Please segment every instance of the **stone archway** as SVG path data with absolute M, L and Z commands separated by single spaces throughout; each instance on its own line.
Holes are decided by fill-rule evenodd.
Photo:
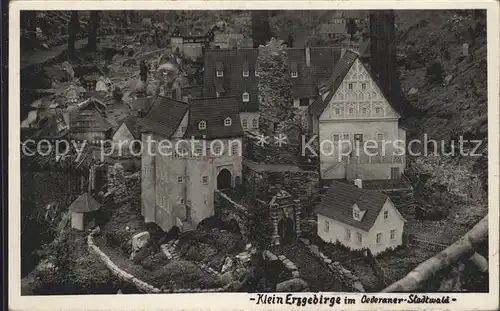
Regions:
M 217 189 L 221 190 L 226 189 L 228 189 L 232 187 L 232 175 L 230 171 L 228 169 L 224 168 L 218 173 L 217 180 Z

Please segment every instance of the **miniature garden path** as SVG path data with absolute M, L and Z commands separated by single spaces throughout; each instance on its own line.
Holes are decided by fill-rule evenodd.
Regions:
M 292 244 L 281 245 L 272 247 L 271 250 L 274 254 L 279 255 L 283 254 L 297 266 L 301 278 L 305 280 L 309 285 L 312 292 L 326 291 L 337 292 L 345 291 L 344 287 L 340 281 L 336 279 L 330 270 L 302 244 L 296 242 Z

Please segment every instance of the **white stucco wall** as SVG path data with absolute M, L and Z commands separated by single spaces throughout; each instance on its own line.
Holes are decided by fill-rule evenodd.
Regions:
M 387 200 L 382 209 L 369 233 L 368 241 L 369 248 L 374 256 L 375 255 L 387 249 L 396 247 L 402 244 L 403 240 L 404 220 L 390 200 Z M 391 230 L 395 230 L 395 238 L 391 241 L 390 236 Z M 378 245 L 376 239 L 377 233 L 381 233 L 381 240 Z M 388 218 L 384 220 L 384 211 L 388 211 Z
M 318 234 L 324 242 L 334 243 L 338 241 L 347 247 L 354 250 L 359 249 L 367 248 L 369 245 L 369 233 L 365 231 L 329 218 L 323 215 L 317 214 L 318 226 Z M 357 233 L 362 234 L 362 240 L 361 244 L 357 244 Z M 346 228 L 350 230 L 351 234 L 349 241 L 345 237 L 346 232 Z M 327 233 L 326 228 L 326 222 L 330 223 L 329 224 L 329 229 Z

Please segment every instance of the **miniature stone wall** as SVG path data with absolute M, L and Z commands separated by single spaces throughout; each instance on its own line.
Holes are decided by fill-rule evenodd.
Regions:
M 293 278 L 300 278 L 300 274 L 295 264 L 285 256 L 284 255 L 280 255 L 278 256 L 273 253 L 269 250 L 267 250 L 263 252 L 263 254 L 264 258 L 271 261 L 280 260 L 286 268 L 287 269 L 291 272 Z
M 313 199 L 319 195 L 319 176 L 318 172 L 312 171 L 290 171 L 268 172 L 258 172 L 246 166 L 243 166 L 244 183 L 248 193 L 255 193 L 259 194 L 260 198 L 264 200 L 262 195 L 267 193 L 274 188 L 280 188 L 292 194 L 297 198 L 300 199 L 303 206 L 308 206 Z
M 218 190 L 215 190 L 214 197 L 215 214 L 223 221 L 228 222 L 234 220 L 237 222 L 240 229 L 240 232 L 246 241 L 248 237 L 248 221 L 249 213 L 246 207 L 239 204 L 230 198 L 225 194 Z
M 159 289 L 135 277 L 129 273 L 121 269 L 94 243 L 93 234 L 97 232 L 96 229 L 88 235 L 87 239 L 88 251 L 98 257 L 98 259 L 102 261 L 111 272 L 115 276 L 122 281 L 133 284 L 138 290 L 144 293 L 185 293 L 218 292 L 228 291 L 232 287 L 238 288 L 239 286 L 238 282 L 231 282 L 220 288 L 206 289 L 197 288 L 193 289 L 189 288 L 185 289 Z
M 345 286 L 355 292 L 365 292 L 364 288 L 359 279 L 359 278 L 350 271 L 346 269 L 338 262 L 334 262 L 320 251 L 316 245 L 311 244 L 309 240 L 301 238 L 301 242 L 308 248 L 310 252 L 324 262 L 327 267 L 332 271 L 336 278 L 342 282 Z

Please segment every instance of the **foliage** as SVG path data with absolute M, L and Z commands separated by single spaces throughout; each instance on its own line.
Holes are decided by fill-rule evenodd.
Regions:
M 444 78 L 444 73 L 445 73 L 444 69 L 442 65 L 439 61 L 433 61 L 427 66 L 426 71 L 426 75 L 428 80 L 432 82 L 438 83 L 442 83 Z
M 219 287 L 223 285 L 217 278 L 204 272 L 197 266 L 191 262 L 183 260 L 175 260 L 153 272 L 152 278 L 155 284 L 162 284 L 167 287 L 172 287 L 171 281 L 174 281 L 176 288 L 201 288 L 203 289 Z
M 271 241 L 272 229 L 272 225 L 270 217 L 269 206 L 261 204 L 255 204 L 255 205 L 249 218 L 249 222 L 248 226 L 249 230 L 249 238 L 253 245 L 255 245 L 262 250 L 266 249 L 270 245 Z
M 472 173 L 472 164 L 464 163 L 456 163 L 458 161 L 444 156 L 431 155 L 424 157 L 419 157 L 413 160 L 407 172 L 418 180 L 422 179 L 424 184 L 418 187 L 421 196 L 430 198 L 436 193 L 441 194 L 442 203 L 453 202 L 465 204 L 484 203 L 485 195 L 480 177 Z M 440 202 L 432 202 L 439 204 Z
M 158 252 L 156 253 L 151 255 L 142 260 L 141 265 L 145 268 L 149 270 L 153 270 L 168 263 L 168 261 L 164 253 L 162 252 Z
M 260 128 L 265 132 L 269 133 L 274 132 L 279 124 L 289 119 L 292 106 L 291 81 L 289 65 L 288 59 L 285 48 L 279 44 L 279 42 L 274 38 L 265 46 L 259 47 L 259 53 L 257 61 L 259 70 L 259 78 L 258 87 L 261 98 L 259 107 L 260 113 Z

